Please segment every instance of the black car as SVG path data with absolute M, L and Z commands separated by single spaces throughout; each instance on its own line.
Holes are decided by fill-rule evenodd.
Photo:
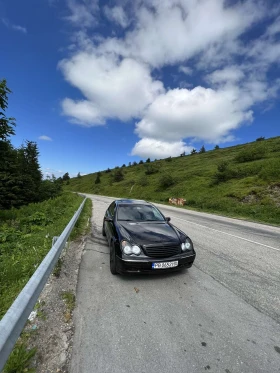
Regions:
M 170 223 L 170 218 L 166 217 L 153 205 L 145 201 L 125 199 L 121 199 L 111 203 L 105 214 L 103 222 L 102 234 L 107 238 L 110 249 L 110 269 L 112 274 L 123 273 L 151 273 L 176 270 L 191 267 L 196 256 L 191 239 L 184 233 Z

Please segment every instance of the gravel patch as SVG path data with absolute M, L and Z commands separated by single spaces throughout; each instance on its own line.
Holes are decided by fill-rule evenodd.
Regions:
M 40 296 L 37 304 L 35 308 L 36 315 L 33 314 L 32 320 L 28 322 L 25 331 L 31 331 L 31 337 L 28 342 L 28 346 L 38 348 L 33 362 L 33 366 L 37 373 L 69 372 L 72 349 L 72 341 L 74 333 L 74 326 L 72 317 L 73 309 L 69 309 L 69 305 L 62 295 L 67 294 L 76 295 L 76 289 L 79 267 L 83 250 L 86 242 L 86 236 L 84 236 L 66 246 L 61 255 L 61 268 L 56 275 L 51 275 Z

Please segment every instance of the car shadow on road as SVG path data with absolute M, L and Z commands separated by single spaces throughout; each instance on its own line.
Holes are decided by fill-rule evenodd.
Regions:
M 170 278 L 182 279 L 188 275 L 189 273 L 188 269 L 183 269 L 183 270 L 165 273 L 137 274 L 132 274 L 118 275 L 118 279 L 125 282 L 138 281 L 142 282 L 155 281 L 159 281 L 165 279 L 172 279 Z

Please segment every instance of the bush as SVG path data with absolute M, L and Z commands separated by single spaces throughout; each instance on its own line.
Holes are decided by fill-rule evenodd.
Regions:
M 163 188 L 167 188 L 173 185 L 174 183 L 175 185 L 175 179 L 169 174 L 164 174 L 160 177 L 159 182 L 159 186 Z
M 213 176 L 212 184 L 217 184 L 221 182 L 225 182 L 233 178 L 237 177 L 237 171 L 229 167 L 229 166 L 228 162 L 224 162 L 224 161 L 217 165 L 217 171 Z
M 139 180 L 139 185 L 143 187 L 147 186 L 149 183 L 146 176 L 144 174 Z
M 265 140 L 265 137 L 262 136 L 262 137 L 257 138 L 256 141 L 261 141 Z
M 166 162 L 171 162 L 172 160 L 171 156 L 165 159 Z
M 154 174 L 158 172 L 159 172 L 159 171 L 158 167 L 157 167 L 153 165 L 145 165 L 145 174 L 148 175 Z
M 113 177 L 113 181 L 118 182 L 122 181 L 124 178 L 124 177 L 123 173 L 121 169 L 117 169 L 114 174 Z
M 236 155 L 235 160 L 236 161 L 239 163 L 248 162 L 258 160 L 264 158 L 265 153 L 265 149 L 263 147 L 253 148 L 250 147 L 241 151 L 240 153 Z

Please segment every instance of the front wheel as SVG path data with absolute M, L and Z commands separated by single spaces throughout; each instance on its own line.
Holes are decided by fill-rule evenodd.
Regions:
M 103 222 L 102 230 L 102 234 L 105 238 L 106 234 L 104 227 L 104 223 Z
M 111 242 L 110 247 L 110 270 L 113 275 L 116 275 L 117 274 L 116 267 L 116 257 L 115 250 L 113 242 Z

